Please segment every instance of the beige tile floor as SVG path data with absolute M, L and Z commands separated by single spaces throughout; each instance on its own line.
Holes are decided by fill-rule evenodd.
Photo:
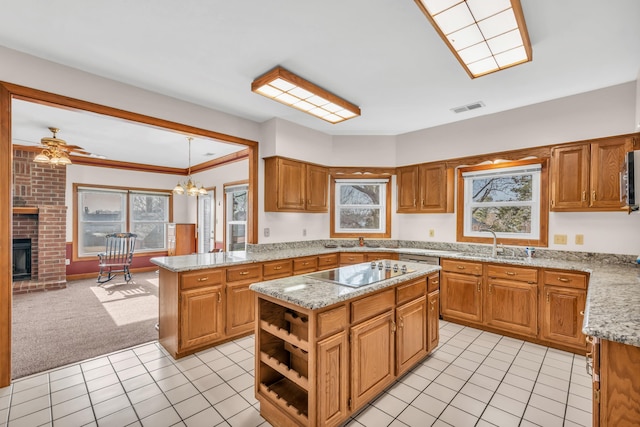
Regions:
M 254 397 L 254 338 L 250 336 L 177 360 L 172 359 L 156 341 L 17 380 L 8 387 L 0 389 L 0 426 L 154 426 L 270 426 L 259 414 L 259 404 Z M 591 382 L 585 371 L 585 357 L 441 321 L 441 340 L 438 349 L 348 421 L 347 426 L 524 426 L 591 426 Z

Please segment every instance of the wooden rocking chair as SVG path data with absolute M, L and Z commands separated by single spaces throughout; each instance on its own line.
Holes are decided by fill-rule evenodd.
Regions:
M 116 276 L 116 273 L 124 273 L 124 277 L 127 283 L 131 281 L 131 274 L 129 269 L 131 264 L 137 235 L 132 233 L 113 233 L 106 235 L 106 248 L 104 253 L 98 254 L 100 271 L 97 280 L 100 284 L 108 282 Z

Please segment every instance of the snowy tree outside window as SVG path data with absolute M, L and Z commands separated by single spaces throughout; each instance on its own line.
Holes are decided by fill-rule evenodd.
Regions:
M 388 180 L 349 180 L 337 179 L 335 186 L 335 233 L 386 233 L 386 203 L 387 197 L 386 192 Z

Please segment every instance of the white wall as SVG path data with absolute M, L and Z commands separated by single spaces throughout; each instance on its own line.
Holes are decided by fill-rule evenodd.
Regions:
M 504 112 L 397 136 L 398 165 L 402 165 L 537 146 L 548 145 L 635 132 L 636 81 L 625 84 Z M 628 214 L 621 212 L 560 213 L 551 212 L 549 218 L 549 249 L 624 254 L 640 254 L 640 213 Z M 455 214 L 436 215 L 399 215 L 398 239 L 456 242 Z M 553 245 L 553 234 L 567 234 L 568 245 Z M 575 245 L 575 234 L 584 234 L 584 245 Z M 435 238 L 428 238 L 428 229 L 434 229 Z
M 332 143 L 332 162 L 328 165 L 335 166 L 360 166 L 395 167 L 396 163 L 396 136 L 334 136 Z

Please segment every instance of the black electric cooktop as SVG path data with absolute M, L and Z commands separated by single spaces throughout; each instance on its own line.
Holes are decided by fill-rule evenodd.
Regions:
M 344 286 L 355 287 L 359 287 L 368 285 L 415 271 L 412 269 L 406 269 L 406 266 L 391 263 L 388 261 L 381 263 L 364 263 L 342 267 L 335 269 L 322 271 L 305 275 L 307 277 L 316 279 Z

